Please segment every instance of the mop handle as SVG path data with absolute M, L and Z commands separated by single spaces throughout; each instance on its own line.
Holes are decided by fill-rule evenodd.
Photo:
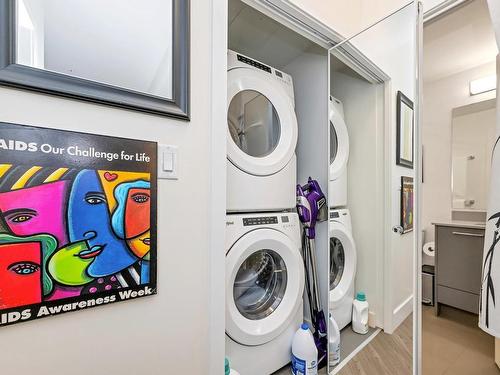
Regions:
M 316 269 L 316 256 L 315 241 L 311 239 L 308 240 L 309 246 L 309 253 L 310 257 L 311 267 L 313 282 L 314 295 L 316 307 L 316 311 L 322 311 L 321 300 L 319 296 L 318 291 L 319 290 Z
M 315 323 L 315 319 L 313 309 L 313 304 L 311 290 L 311 285 L 309 268 L 308 263 L 309 265 L 309 260 L 308 241 L 306 236 L 304 234 L 303 239 L 303 257 L 305 273 L 306 289 L 308 299 L 309 303 L 308 302 L 312 322 Z

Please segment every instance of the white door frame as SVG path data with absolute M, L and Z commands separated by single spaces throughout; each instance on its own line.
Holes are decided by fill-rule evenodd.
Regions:
M 227 82 L 227 34 L 228 0 L 209 0 L 211 8 L 211 38 L 212 42 L 211 55 L 206 57 L 211 65 L 211 95 L 207 99 L 211 101 L 211 116 L 208 122 L 211 130 L 210 147 L 210 178 L 209 195 L 210 199 L 207 217 L 209 223 L 209 262 L 207 266 L 209 270 L 209 303 L 207 355 L 207 374 L 212 375 L 224 374 L 225 340 L 225 255 L 226 181 L 226 108 Z
M 422 375 L 422 281 L 421 277 L 422 261 L 422 253 L 421 249 L 423 244 L 421 215 L 422 209 L 422 175 L 423 171 L 422 166 L 422 137 L 421 139 L 423 111 L 422 105 L 423 101 L 423 82 L 422 78 L 423 66 L 423 37 L 424 7 L 422 1 L 417 2 L 418 11 L 416 25 L 416 86 L 415 101 L 417 110 L 415 111 L 414 135 L 415 187 L 414 198 L 415 222 L 414 245 L 414 265 L 415 263 L 414 285 L 413 348 L 413 375 Z

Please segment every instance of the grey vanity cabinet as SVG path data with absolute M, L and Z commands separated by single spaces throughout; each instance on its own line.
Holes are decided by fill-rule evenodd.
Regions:
M 440 303 L 478 314 L 479 309 L 479 299 L 481 284 L 482 263 L 484 239 L 484 229 L 479 226 L 455 226 L 440 224 L 435 224 L 436 256 L 436 283 L 435 287 L 436 301 L 436 313 L 439 314 Z

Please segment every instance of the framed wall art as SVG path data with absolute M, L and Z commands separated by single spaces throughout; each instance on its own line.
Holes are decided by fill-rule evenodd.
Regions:
M 189 67 L 190 63 L 189 42 L 189 0 L 151 0 L 146 3 L 129 0 L 71 0 L 0 0 L 0 84 L 32 90 L 183 119 L 189 119 Z
M 397 97 L 397 134 L 396 143 L 397 141 L 396 150 L 396 164 L 405 167 L 413 169 L 414 161 L 414 109 L 413 102 L 401 92 L 398 90 Z
M 156 225 L 157 179 L 157 143 L 151 142 L 0 123 L 0 286 L 0 327 L 25 321 L 156 294 L 157 229 Z
M 407 233 L 412 231 L 414 226 L 414 181 L 413 177 L 401 176 L 401 210 L 400 214 L 401 226 L 403 229 L 403 233 Z

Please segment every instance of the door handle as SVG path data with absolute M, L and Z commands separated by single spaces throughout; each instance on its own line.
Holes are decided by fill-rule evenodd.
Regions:
M 404 230 L 402 226 L 398 225 L 396 227 L 395 225 L 392 229 L 394 233 L 400 234 L 400 235 L 404 233 Z
M 453 235 L 465 236 L 472 237 L 480 237 L 480 238 L 484 237 L 484 234 L 475 233 L 463 232 L 452 232 Z

